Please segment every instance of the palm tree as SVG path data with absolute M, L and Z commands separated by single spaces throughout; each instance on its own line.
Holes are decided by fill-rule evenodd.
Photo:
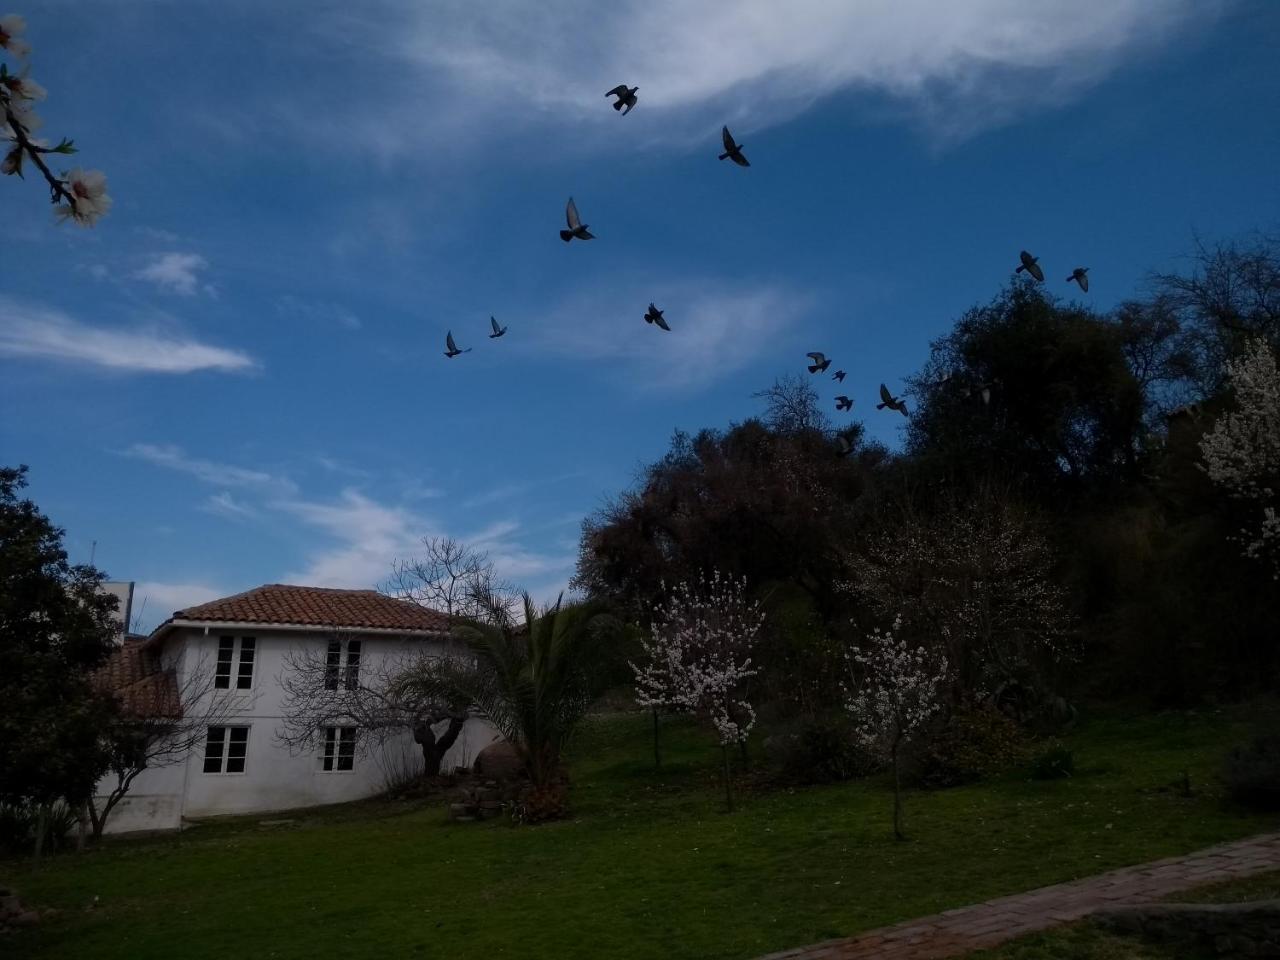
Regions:
M 524 624 L 515 623 L 502 599 L 490 596 L 484 604 L 484 619 L 455 627 L 455 635 L 465 646 L 468 656 L 464 662 L 455 658 L 443 669 L 418 670 L 406 677 L 403 682 L 422 691 L 447 687 L 474 705 L 476 711 L 494 725 L 517 750 L 536 789 L 550 787 L 559 773 L 562 753 L 598 691 L 593 668 L 601 638 L 621 625 L 593 602 L 562 606 L 562 595 L 553 605 L 538 611 L 528 593 L 522 595 Z

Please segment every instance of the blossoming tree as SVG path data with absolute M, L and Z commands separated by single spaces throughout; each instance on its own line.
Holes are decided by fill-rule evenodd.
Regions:
M 940 705 L 940 694 L 946 682 L 948 666 L 944 656 L 933 662 L 922 646 L 912 649 L 905 639 L 898 638 L 903 618 L 899 614 L 888 631 L 873 629 L 864 649 L 852 650 L 847 655 L 851 675 L 844 706 L 854 721 L 854 735 L 862 745 L 877 752 L 891 763 L 894 791 L 894 834 L 897 839 L 904 840 L 899 765 L 902 750 Z
M 106 177 L 100 171 L 75 168 L 61 175 L 54 174 L 45 159 L 50 154 L 70 155 L 77 152 L 72 140 L 64 138 L 52 146 L 32 134 L 42 126 L 42 119 L 35 113 L 35 104 L 46 99 L 47 91 L 30 76 L 30 47 L 22 38 L 26 25 L 23 18 L 15 14 L 0 15 L 0 52 L 22 64 L 20 72 L 11 72 L 9 62 L 0 61 L 0 174 L 23 176 L 24 164 L 29 161 L 44 178 L 49 187 L 56 214 L 61 220 L 69 219 L 81 226 L 89 227 L 109 210 L 112 202 L 106 191 Z
M 1249 504 L 1254 511 L 1254 521 L 1239 534 L 1245 557 L 1272 563 L 1275 579 L 1280 579 L 1280 403 L 1280 372 L 1273 349 L 1264 337 L 1253 339 L 1242 355 L 1226 363 L 1227 378 L 1235 399 L 1235 409 L 1223 414 L 1200 442 L 1206 472 L 1214 483 L 1225 489 L 1231 498 Z
M 654 611 L 650 638 L 643 641 L 644 657 L 641 664 L 630 663 L 636 679 L 636 701 L 644 707 L 690 713 L 711 721 L 718 734 L 722 753 L 727 807 L 733 809 L 728 747 L 733 743 L 744 744 L 755 721 L 756 715 L 743 686 L 757 671 L 752 667 L 751 650 L 765 619 L 758 603 L 747 598 L 746 581 L 724 576 L 716 569 L 709 578 L 703 573 L 695 585 L 684 580 L 671 589 Z

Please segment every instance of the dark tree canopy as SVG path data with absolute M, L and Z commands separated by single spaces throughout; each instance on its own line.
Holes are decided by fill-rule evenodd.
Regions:
M 114 701 L 94 691 L 90 675 L 112 652 L 116 630 L 116 599 L 99 590 L 104 576 L 90 565 L 70 565 L 62 545 L 63 531 L 52 524 L 29 499 L 19 499 L 18 493 L 26 484 L 26 467 L 0 468 L 0 662 L 5 666 L 0 672 L 0 801 L 48 803 L 57 798 L 84 799 L 107 766 L 99 735 L 113 713 Z
M 1124 338 L 1117 326 L 1083 308 L 1061 305 L 1030 282 L 1018 282 L 988 305 L 968 311 L 951 334 L 933 343 L 931 360 L 913 383 L 918 405 L 908 427 L 907 454 L 927 472 L 958 480 L 962 485 L 994 477 L 1014 484 L 1024 495 L 1058 504 L 1077 503 L 1089 495 L 1105 494 L 1138 475 L 1144 434 L 1144 394 L 1126 359 Z

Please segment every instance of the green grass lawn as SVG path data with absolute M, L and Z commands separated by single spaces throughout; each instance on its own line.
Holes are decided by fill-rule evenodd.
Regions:
M 1066 738 L 1076 755 L 1077 775 L 1069 780 L 1035 783 L 1019 772 L 979 785 L 907 797 L 908 843 L 894 842 L 890 827 L 891 795 L 884 780 L 820 787 L 745 790 L 735 814 L 724 813 L 717 774 L 719 754 L 706 733 L 686 724 L 668 728 L 664 769 L 653 769 L 647 716 L 624 715 L 594 720 L 577 742 L 573 762 L 575 819 L 529 829 L 498 822 L 450 824 L 442 808 L 378 802 L 311 812 L 292 825 L 262 828 L 254 817 L 209 824 L 172 838 L 112 842 L 86 855 L 56 857 L 35 873 L 26 865 L 0 863 L 0 881 L 12 882 L 29 904 L 62 909 L 59 920 L 0 940 L 5 957 L 172 959 L 405 957 L 492 958 L 742 958 L 859 931 L 981 900 L 1170 855 L 1277 827 L 1280 819 L 1231 810 L 1221 799 L 1215 776 L 1224 750 L 1248 734 L 1258 708 L 1220 713 L 1094 716 Z M 1188 768 L 1194 795 L 1186 799 L 1167 786 Z

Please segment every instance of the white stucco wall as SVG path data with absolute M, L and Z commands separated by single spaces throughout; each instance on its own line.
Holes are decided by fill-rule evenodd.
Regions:
M 276 811 L 361 799 L 384 791 L 390 776 L 407 767 L 420 772 L 422 765 L 420 749 L 409 733 L 385 744 L 357 753 L 353 771 L 323 771 L 319 762 L 320 750 L 294 754 L 276 738 L 282 719 L 282 692 L 279 681 L 289 650 L 309 646 L 323 654 L 329 637 L 324 633 L 238 629 L 225 633 L 256 638 L 256 655 L 251 689 L 219 691 L 214 694 L 238 700 L 237 715 L 230 723 L 249 726 L 245 773 L 203 773 L 203 744 L 192 752 L 183 764 L 142 772 L 108 821 L 107 832 L 179 828 L 182 819 L 228 814 Z M 224 631 L 183 628 L 166 638 L 165 658 L 176 661 L 181 676 L 203 664 L 207 670 L 215 663 L 219 638 Z M 362 669 L 373 669 L 379 658 L 397 658 L 442 648 L 438 640 L 352 634 L 362 640 Z M 469 765 L 479 751 L 499 737 L 486 721 L 470 719 L 442 764 L 442 771 Z

